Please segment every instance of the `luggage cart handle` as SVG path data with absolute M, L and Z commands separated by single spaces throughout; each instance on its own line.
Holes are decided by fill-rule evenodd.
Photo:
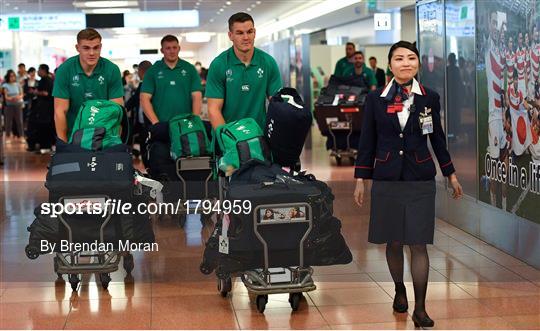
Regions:
M 285 203 L 283 204 L 276 204 L 260 205 L 255 208 L 253 215 L 253 228 L 256 236 L 263 245 L 264 255 L 265 271 L 268 271 L 269 267 L 269 259 L 268 244 L 261 234 L 258 230 L 258 226 L 264 226 L 278 224 L 293 224 L 306 223 L 308 224 L 308 228 L 302 237 L 299 244 L 299 261 L 300 267 L 304 267 L 304 243 L 312 229 L 313 225 L 312 218 L 312 209 L 310 204 L 306 203 Z M 268 209 L 293 208 L 296 207 L 305 207 L 305 220 L 287 220 L 283 221 L 279 220 L 271 220 L 263 223 L 263 219 L 259 222 L 260 211 Z

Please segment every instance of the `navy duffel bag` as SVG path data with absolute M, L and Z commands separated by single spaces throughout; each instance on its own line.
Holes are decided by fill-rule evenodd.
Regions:
M 268 140 L 274 162 L 282 166 L 294 166 L 298 161 L 312 122 L 312 115 L 309 107 L 305 105 L 302 99 L 296 90 L 292 88 L 283 88 L 273 96 L 269 104 L 266 118 L 265 135 Z

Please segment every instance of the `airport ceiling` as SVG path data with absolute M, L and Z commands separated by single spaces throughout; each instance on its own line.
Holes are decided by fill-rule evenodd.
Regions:
M 203 31 L 208 32 L 225 32 L 227 28 L 227 20 L 229 16 L 236 12 L 242 11 L 250 13 L 257 24 L 267 22 L 296 8 L 306 3 L 306 0 L 232 0 L 228 1 L 206 0 L 137 0 L 128 2 L 132 5 L 127 8 L 132 11 L 185 10 L 199 9 L 199 27 L 187 29 L 176 29 L 175 32 Z M 0 0 L 0 14 L 7 14 L 59 13 L 79 12 L 83 10 L 79 7 L 75 6 L 76 2 L 86 2 L 81 0 Z M 158 36 L 163 34 L 163 29 L 146 29 L 145 34 Z M 314 3 L 321 2 L 321 0 L 308 0 Z

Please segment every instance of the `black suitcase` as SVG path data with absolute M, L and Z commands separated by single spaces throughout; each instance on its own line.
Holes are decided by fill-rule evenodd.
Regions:
M 96 152 L 87 151 L 78 153 L 56 153 L 52 156 L 46 178 L 45 186 L 49 191 L 50 195 L 58 197 L 68 195 L 80 196 L 81 195 L 106 195 L 112 197 L 121 197 L 130 196 L 133 188 L 134 176 L 134 171 L 131 154 L 126 152 L 106 152 L 102 151 Z
M 310 108 L 305 106 L 303 100 L 295 89 L 291 88 L 283 88 L 273 96 L 269 104 L 266 116 L 266 125 L 264 129 L 265 136 L 268 140 L 269 145 L 274 162 L 280 165 L 290 167 L 297 164 L 312 123 L 312 114 Z
M 313 220 L 311 230 L 304 244 L 305 266 L 347 264 L 352 261 L 352 255 L 341 233 L 341 222 L 332 216 L 334 195 L 326 183 L 317 180 L 313 175 L 302 172 L 293 177 L 287 173 L 271 165 L 253 162 L 245 168 L 240 168 L 231 179 L 230 187 L 227 193 L 227 199 L 251 200 L 253 210 L 262 204 L 306 202 L 311 206 L 311 214 L 307 216 Z M 233 273 L 263 267 L 264 263 L 263 248 L 253 231 L 253 212 L 248 215 L 231 215 L 228 232 L 229 240 L 229 254 L 219 253 L 219 237 L 222 233 L 222 223 L 218 222 L 206 245 L 200 269 L 202 273 L 209 274 L 216 269 L 217 275 L 223 277 Z M 301 225 L 290 227 L 291 224 L 283 224 L 264 228 L 263 237 L 272 239 L 270 267 L 296 266 L 299 262 L 299 250 L 301 234 L 305 233 L 306 228 Z M 252 181 L 266 181 L 279 183 L 265 186 Z
M 264 254 L 262 242 L 256 237 L 254 230 L 254 217 L 257 217 L 257 222 L 261 222 L 262 215 L 256 213 L 266 212 L 264 209 L 257 209 L 258 206 L 265 205 L 303 203 L 312 204 L 320 199 L 321 192 L 313 186 L 298 184 L 273 184 L 269 185 L 261 184 L 240 184 L 231 185 L 227 193 L 227 199 L 231 201 L 251 201 L 252 211 L 248 214 L 231 214 L 228 232 L 229 248 L 229 254 L 219 254 L 216 269 L 217 274 L 230 274 L 236 272 L 264 267 Z M 269 252 L 269 267 L 282 267 L 299 265 L 300 241 L 308 230 L 308 223 L 299 222 L 297 223 L 277 224 L 258 228 L 260 233 L 267 243 Z M 307 218 L 313 217 L 308 210 L 302 210 Z M 217 229 L 217 236 L 221 234 Z M 288 206 L 283 208 L 289 210 Z
M 359 107 L 364 106 L 369 90 L 368 84 L 362 76 L 355 76 L 343 77 L 331 76 L 327 87 L 321 88 L 321 92 L 315 104 L 317 106 L 340 106 Z M 337 94 L 339 103 L 335 104 L 334 103 Z

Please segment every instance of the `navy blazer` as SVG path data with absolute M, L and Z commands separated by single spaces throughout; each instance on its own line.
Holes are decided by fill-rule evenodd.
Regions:
M 385 88 L 380 88 L 369 93 L 364 107 L 362 128 L 355 168 L 355 177 L 376 180 L 416 181 L 433 180 L 436 174 L 436 168 L 427 144 L 428 135 L 443 175 L 448 176 L 455 172 L 446 144 L 446 137 L 441 125 L 439 96 L 435 91 L 420 86 L 423 95 L 418 94 L 414 95 L 415 112 L 411 112 L 403 130 L 401 129 L 397 113 L 387 113 L 387 107 L 390 102 L 381 95 Z M 419 122 L 419 113 L 424 112 L 426 107 L 431 109 L 433 121 L 433 133 L 426 135 L 422 134 Z

